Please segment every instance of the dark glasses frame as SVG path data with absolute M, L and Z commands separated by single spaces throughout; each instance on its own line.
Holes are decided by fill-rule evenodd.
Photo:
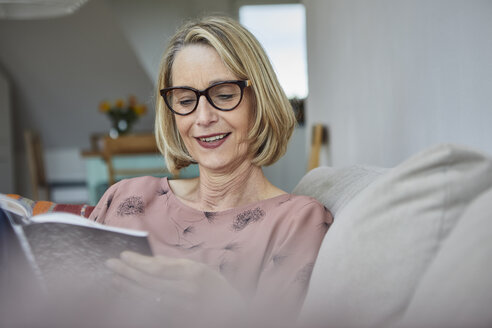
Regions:
M 160 94 L 163 98 L 167 106 L 173 113 L 177 115 L 184 116 L 188 115 L 194 112 L 198 106 L 199 101 L 201 96 L 204 95 L 208 102 L 215 108 L 221 111 L 230 111 L 238 107 L 242 100 L 244 93 L 244 89 L 249 86 L 251 86 L 250 80 L 230 80 L 226 81 L 221 81 L 213 84 L 203 90 L 198 90 L 194 88 L 185 86 L 179 87 L 171 87 L 165 88 L 160 90 Z M 240 98 L 237 104 L 233 107 L 229 109 L 223 109 L 216 106 L 212 100 L 209 94 L 210 89 L 223 84 L 235 84 L 239 86 L 241 93 Z M 197 100 L 193 109 L 187 113 L 182 113 L 176 112 L 168 102 L 166 95 L 169 92 L 176 89 L 184 89 L 192 91 L 196 94 L 196 98 Z

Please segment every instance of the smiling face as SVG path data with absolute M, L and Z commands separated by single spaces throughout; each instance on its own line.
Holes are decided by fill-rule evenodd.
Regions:
M 213 107 L 204 96 L 200 97 L 198 105 L 194 112 L 186 116 L 175 115 L 176 125 L 189 153 L 202 169 L 224 172 L 231 172 L 241 164 L 251 163 L 251 158 L 248 154 L 249 145 L 247 138 L 253 115 L 251 88 L 246 88 L 241 102 L 233 111 L 221 111 Z M 201 90 L 205 89 L 217 82 L 239 79 L 224 64 L 218 54 L 212 47 L 205 45 L 188 45 L 178 52 L 175 58 L 172 69 L 172 86 L 186 86 Z

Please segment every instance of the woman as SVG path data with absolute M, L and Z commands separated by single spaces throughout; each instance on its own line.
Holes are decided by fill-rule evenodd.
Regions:
M 332 220 L 331 214 L 315 199 L 289 194 L 272 185 L 264 176 L 261 167 L 272 164 L 284 154 L 295 123 L 292 109 L 260 44 L 247 30 L 230 18 L 210 17 L 184 25 L 171 40 L 163 58 L 159 75 L 159 96 L 157 100 L 155 130 L 158 144 L 170 170 L 175 172 L 193 163 L 199 164 L 199 178 L 187 180 L 147 177 L 124 180 L 109 188 L 90 217 L 104 224 L 150 231 L 149 238 L 155 257 L 147 257 L 133 253 L 124 253 L 121 259 L 109 261 L 108 267 L 140 288 L 150 290 L 161 302 L 190 304 L 191 300 L 201 306 L 212 299 L 229 299 L 237 291 L 246 305 L 259 309 L 273 306 L 281 313 L 295 313 L 301 306 L 319 246 Z

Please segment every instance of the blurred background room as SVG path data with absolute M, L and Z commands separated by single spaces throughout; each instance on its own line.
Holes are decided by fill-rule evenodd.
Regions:
M 325 133 L 316 165 L 344 166 L 358 164 L 391 167 L 424 148 L 439 143 L 456 143 L 492 153 L 492 1 L 487 0 L 122 0 L 0 0 L 0 193 L 15 193 L 31 198 L 49 199 L 63 203 L 94 203 L 110 182 L 102 149 L 107 134 L 120 138 L 128 124 L 131 128 L 127 135 L 153 133 L 155 89 L 160 59 L 169 37 L 187 19 L 208 14 L 224 14 L 238 19 L 254 33 L 267 50 L 281 83 L 295 106 L 299 121 L 285 157 L 264 171 L 271 182 L 290 192 L 307 170 L 313 144 L 313 126 L 321 124 Z M 49 193 L 34 195 L 31 163 L 40 163 L 44 164 L 37 176 L 44 174 Z M 151 161 L 164 164 L 160 158 L 136 154 L 130 163 L 142 162 L 143 169 Z M 132 111 L 133 119 L 125 118 L 125 127 L 120 124 L 119 110 Z

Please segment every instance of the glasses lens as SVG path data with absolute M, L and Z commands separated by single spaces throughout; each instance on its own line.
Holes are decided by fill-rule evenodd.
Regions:
M 178 89 L 173 89 L 167 92 L 165 96 L 167 104 L 176 112 L 182 114 L 186 114 L 192 111 L 195 107 L 197 100 L 195 92 L 187 89 L 176 88 Z
M 212 87 L 209 91 L 209 96 L 215 106 L 223 110 L 230 110 L 234 108 L 238 105 L 241 100 L 242 92 L 240 86 L 236 84 L 232 83 L 224 83 Z

